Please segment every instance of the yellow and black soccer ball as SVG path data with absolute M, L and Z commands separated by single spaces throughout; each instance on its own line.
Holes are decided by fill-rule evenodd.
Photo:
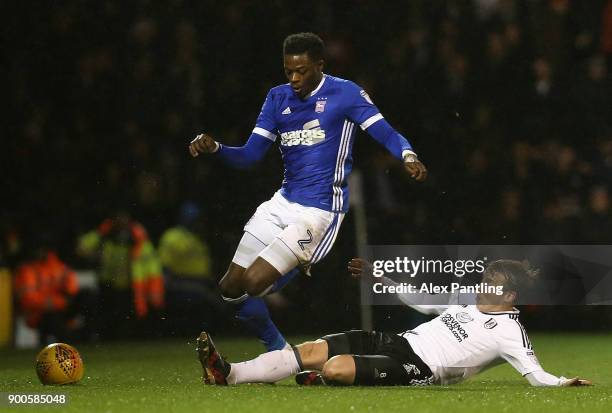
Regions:
M 83 377 L 84 369 L 83 362 L 79 353 L 74 347 L 64 343 L 54 343 L 49 345 L 40 351 L 36 359 L 36 372 L 41 382 L 45 385 L 56 385 L 74 383 L 78 382 Z

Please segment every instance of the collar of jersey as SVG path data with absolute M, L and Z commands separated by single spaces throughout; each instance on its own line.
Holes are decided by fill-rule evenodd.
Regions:
M 493 315 L 515 314 L 519 314 L 521 312 L 515 307 L 514 306 L 512 311 L 493 312 L 486 312 L 478 310 L 479 311 L 484 314 Z
M 324 83 L 327 75 L 325 74 L 324 73 L 320 82 L 316 88 L 306 96 L 305 96 L 304 100 L 305 100 L 313 96 L 320 90 Z

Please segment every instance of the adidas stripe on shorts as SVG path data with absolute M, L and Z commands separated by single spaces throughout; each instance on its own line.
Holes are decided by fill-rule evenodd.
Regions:
M 297 266 L 308 266 L 316 263 L 323 259 L 330 251 L 334 243 L 344 216 L 343 212 L 332 212 L 313 207 L 309 207 L 289 201 L 277 191 L 272 198 L 259 206 L 254 214 L 244 227 L 244 234 L 237 249 L 232 262 L 244 268 L 250 266 L 257 256 L 264 259 L 278 270 L 281 274 L 285 274 Z

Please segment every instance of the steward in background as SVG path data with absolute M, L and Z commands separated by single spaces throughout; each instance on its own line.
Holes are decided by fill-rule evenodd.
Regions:
M 29 254 L 16 269 L 14 281 L 14 288 L 18 314 L 22 315 L 27 325 L 32 328 L 38 330 L 40 344 L 44 345 L 58 341 L 71 341 L 90 338 L 90 331 L 94 314 L 92 307 L 92 297 L 85 292 L 80 292 L 77 277 L 73 270 L 66 265 L 46 241 L 41 238 L 32 245 Z
M 99 263 L 98 267 L 101 332 L 102 338 L 129 337 L 134 333 L 148 335 L 155 334 L 159 331 L 156 325 L 165 306 L 164 285 L 160 261 L 143 225 L 133 219 L 125 212 L 119 212 L 114 217 L 104 220 L 98 228 L 83 235 L 78 241 L 77 252 L 83 256 L 97 259 Z
M 181 205 L 177 219 L 177 225 L 166 230 L 161 236 L 158 247 L 159 256 L 163 266 L 165 281 L 168 319 L 172 329 L 168 332 L 172 335 L 188 335 L 195 329 L 201 328 L 202 316 L 209 328 L 227 321 L 224 316 L 227 312 L 217 290 L 217 280 L 212 276 L 210 255 L 208 246 L 202 237 L 204 230 L 204 224 L 200 207 L 192 201 L 186 201 Z

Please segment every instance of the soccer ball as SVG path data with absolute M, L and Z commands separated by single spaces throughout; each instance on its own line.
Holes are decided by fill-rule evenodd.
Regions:
M 49 345 L 40 351 L 36 359 L 36 371 L 39 379 L 45 385 L 54 385 L 74 383 L 78 382 L 82 378 L 84 371 L 84 367 L 83 362 L 79 353 L 74 347 L 64 343 L 54 343 Z

